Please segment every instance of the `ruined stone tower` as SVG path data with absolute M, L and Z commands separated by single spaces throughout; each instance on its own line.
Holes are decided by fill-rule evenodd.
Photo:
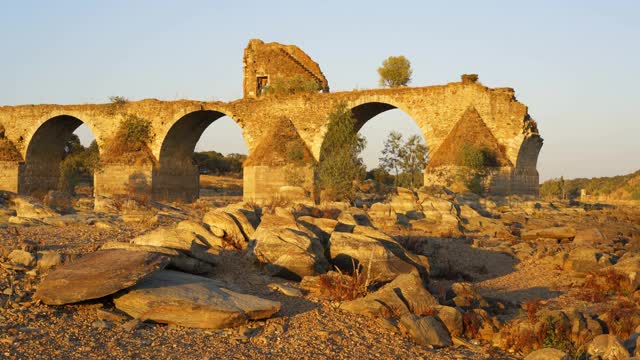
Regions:
M 245 49 L 243 62 L 244 72 L 244 78 L 243 85 L 245 98 L 258 98 L 268 86 L 275 83 L 293 79 L 315 82 L 321 92 L 329 92 L 329 85 L 318 64 L 312 60 L 309 56 L 295 45 L 285 45 L 274 42 L 266 43 L 258 39 L 251 39 Z

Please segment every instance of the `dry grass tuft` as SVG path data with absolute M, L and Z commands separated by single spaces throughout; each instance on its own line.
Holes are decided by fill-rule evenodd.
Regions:
M 5 138 L 0 138 L 0 161 L 18 161 L 22 160 L 22 157 L 13 143 L 9 139 Z
M 263 213 L 269 214 L 273 214 L 276 208 L 284 208 L 288 207 L 292 205 L 291 200 L 286 197 L 278 193 L 269 198 L 264 204 L 262 208 Z
M 534 323 L 538 320 L 537 314 L 541 307 L 543 303 L 542 299 L 538 298 L 533 298 L 525 301 L 520 305 L 525 312 L 528 320 Z
M 599 316 L 599 319 L 603 321 L 607 326 L 609 333 L 613 334 L 623 339 L 625 339 L 635 332 L 635 328 L 640 325 L 640 310 L 635 303 L 628 301 L 620 301 L 610 307 L 606 312 Z
M 365 271 L 361 266 L 357 266 L 353 260 L 352 263 L 354 271 L 350 274 L 341 272 L 337 267 L 337 273 L 327 274 L 323 274 L 319 276 L 320 282 L 320 293 L 334 301 L 346 301 L 355 299 L 366 295 L 371 284 L 369 275 L 370 271 L 370 265 Z
M 483 320 L 480 315 L 473 311 L 467 311 L 463 313 L 463 318 L 464 334 L 467 338 L 472 339 L 477 337 L 481 328 Z
M 581 300 L 596 303 L 604 302 L 613 296 L 623 296 L 628 297 L 632 295 L 634 289 L 633 285 L 627 276 L 623 273 L 614 269 L 609 269 L 602 271 L 588 273 L 584 283 L 577 293 L 576 297 Z

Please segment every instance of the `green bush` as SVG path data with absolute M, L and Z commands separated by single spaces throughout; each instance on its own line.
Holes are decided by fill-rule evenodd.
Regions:
M 199 168 L 201 172 L 204 172 L 217 175 L 227 175 L 234 174 L 232 175 L 242 174 L 244 160 L 246 159 L 246 155 L 231 153 L 233 154 L 224 155 L 215 151 L 208 151 L 204 152 L 198 152 L 194 153 L 193 157 L 196 164 Z
M 465 166 L 477 170 L 482 170 L 488 167 L 494 167 L 499 165 L 495 153 L 488 149 L 467 143 L 464 143 L 461 147 L 458 156 L 458 165 Z
M 75 144 L 72 146 L 67 145 L 65 148 L 65 156 L 60 165 L 59 190 L 74 194 L 75 188 L 80 182 L 92 182 L 92 178 L 95 172 L 99 167 L 99 153 L 97 144 L 95 140 L 91 143 L 89 147 L 85 148 L 72 137 L 71 141 L 68 141 L 67 144 Z M 73 136 L 77 138 L 74 134 Z
M 316 184 L 328 200 L 334 200 L 338 201 L 355 199 L 354 185 L 354 181 L 362 180 L 366 172 L 360 155 L 366 144 L 366 140 L 356 132 L 356 121 L 346 104 L 342 102 L 329 116 L 329 127 L 322 146 L 320 160 L 316 174 Z
M 119 139 L 134 149 L 141 144 L 145 144 L 151 140 L 151 121 L 133 115 L 129 115 L 121 124 L 116 135 Z

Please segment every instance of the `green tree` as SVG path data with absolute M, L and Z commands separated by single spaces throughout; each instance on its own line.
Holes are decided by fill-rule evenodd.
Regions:
M 394 87 L 405 86 L 411 81 L 412 71 L 410 61 L 402 55 L 398 56 L 391 56 L 384 60 L 382 66 L 377 70 L 380 76 L 379 82 L 380 86 L 389 87 Z
M 422 173 L 428 160 L 428 149 L 419 135 L 412 135 L 404 144 L 400 150 L 400 164 L 404 174 L 408 177 L 409 182 L 407 185 L 411 188 L 416 188 L 422 186 L 423 182 Z
M 400 173 L 400 169 L 402 160 L 401 155 L 401 150 L 403 145 L 402 140 L 403 142 L 402 135 L 398 132 L 392 131 L 384 142 L 384 147 L 382 151 L 382 156 L 379 158 L 380 166 L 388 172 L 394 174 L 394 186 L 397 186 L 398 177 Z
M 97 144 L 95 139 L 88 148 L 84 148 L 79 142 L 75 143 L 73 137 L 78 137 L 74 134 L 71 139 L 67 144 L 71 143 L 73 151 L 66 151 L 65 156 L 60 165 L 59 190 L 74 194 L 76 185 L 84 181 L 91 182 L 91 179 L 99 166 L 99 153 Z
M 360 155 L 366 144 L 366 140 L 356 132 L 356 121 L 351 112 L 344 103 L 340 103 L 329 116 L 329 124 L 328 131 L 322 146 L 320 160 L 316 173 L 316 182 L 317 186 L 328 200 L 353 200 L 355 194 L 353 185 L 354 181 L 364 179 L 365 171 Z

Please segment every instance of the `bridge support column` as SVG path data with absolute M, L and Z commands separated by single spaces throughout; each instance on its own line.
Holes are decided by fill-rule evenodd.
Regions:
M 310 200 L 312 192 L 314 173 L 313 168 L 309 166 L 293 166 L 289 165 L 281 166 L 257 165 L 253 166 L 245 166 L 243 172 L 243 197 L 244 201 L 252 201 L 258 203 L 268 202 L 278 196 L 284 195 L 289 197 L 294 194 L 285 194 L 287 187 L 295 186 L 303 188 L 308 195 L 306 200 Z M 298 201 L 303 199 L 294 199 Z
M 127 164 L 104 164 L 99 171 L 96 171 L 94 178 L 94 192 L 95 196 L 113 197 L 117 195 L 137 196 L 151 198 L 153 165 L 151 164 L 137 164 L 133 165 Z
M 23 170 L 24 164 L 19 162 L 13 161 L 0 161 L 0 190 L 18 193 L 20 189 L 20 177 Z
M 200 176 L 198 166 L 191 164 L 176 166 L 170 166 L 165 164 L 160 168 L 155 168 L 153 173 L 152 186 L 153 199 L 161 201 L 170 201 L 181 200 L 187 202 L 192 202 L 199 198 L 199 194 Z

